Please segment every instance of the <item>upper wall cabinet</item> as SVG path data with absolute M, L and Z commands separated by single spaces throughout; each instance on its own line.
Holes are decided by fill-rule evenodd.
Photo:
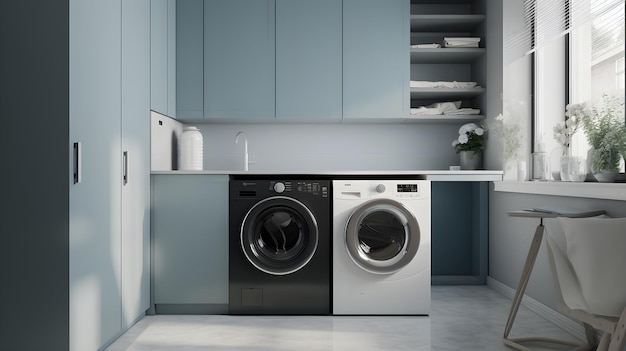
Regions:
M 204 116 L 210 118 L 241 118 L 249 120 L 271 118 L 275 117 L 275 0 L 204 0 Z
M 204 0 L 184 0 L 176 2 L 176 100 L 177 116 L 185 118 L 204 118 L 204 37 L 203 33 L 204 23 Z
M 151 109 L 165 115 L 173 117 L 176 115 L 176 102 L 177 98 L 176 91 L 176 20 L 176 0 L 151 0 L 151 6 L 150 10 L 151 16 L 151 54 L 151 62 L 150 66 L 151 70 Z M 188 0 L 180 2 L 187 2 Z
M 176 24 L 177 52 L 177 116 L 184 121 L 204 117 L 208 121 L 238 122 L 301 121 L 312 122 L 341 120 L 342 108 L 342 0 L 309 1 L 305 0 L 184 0 L 177 3 L 177 20 Z
M 342 116 L 342 0 L 276 0 L 276 116 L 278 120 L 301 121 L 340 121 Z
M 409 38 L 410 30 L 409 21 L 410 7 L 409 0 L 344 0 L 343 25 L 343 120 L 361 118 L 403 119 L 409 117 Z

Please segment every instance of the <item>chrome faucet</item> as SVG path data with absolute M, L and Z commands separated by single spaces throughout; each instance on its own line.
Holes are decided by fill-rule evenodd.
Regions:
M 244 171 L 248 171 L 249 158 L 248 155 L 248 142 L 247 137 L 244 132 L 240 131 L 236 134 L 235 142 L 238 144 L 239 142 L 240 136 L 243 138 L 244 142 Z

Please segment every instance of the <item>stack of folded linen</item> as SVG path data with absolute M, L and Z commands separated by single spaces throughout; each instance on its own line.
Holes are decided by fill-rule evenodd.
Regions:
M 461 101 L 455 101 L 453 102 L 442 102 L 434 103 L 430 105 L 426 106 L 420 106 L 415 108 L 411 108 L 411 115 L 473 115 L 480 114 L 480 109 L 468 108 L 461 108 Z
M 413 79 L 410 83 L 410 87 L 415 88 L 481 88 L 477 84 L 477 82 L 468 82 L 446 81 L 413 81 Z
M 429 49 L 437 48 L 441 48 L 441 44 L 434 43 L 431 43 L 427 44 L 419 44 L 411 45 L 410 47 L 414 49 L 426 49 L 431 48 Z
M 443 46 L 447 48 L 477 48 L 481 39 L 478 37 L 445 37 L 444 39 Z

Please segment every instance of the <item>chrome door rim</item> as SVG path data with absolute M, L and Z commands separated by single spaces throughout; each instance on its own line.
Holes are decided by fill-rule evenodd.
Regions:
M 401 203 L 391 199 L 375 199 L 364 203 L 353 211 L 349 217 L 346 226 L 344 234 L 344 243 L 349 256 L 353 262 L 363 269 L 371 273 L 380 274 L 390 274 L 399 270 L 408 264 L 415 256 L 418 250 L 420 243 L 420 234 L 419 225 L 416 218 L 406 206 Z M 377 212 L 385 212 L 394 216 L 404 226 L 404 242 L 401 249 L 392 258 L 384 260 L 377 260 L 369 257 L 368 253 L 364 251 L 360 243 L 359 235 L 359 231 L 364 220 L 367 216 Z
M 308 207 L 301 202 L 293 198 L 284 196 L 275 196 L 258 201 L 246 214 L 242 222 L 240 230 L 240 243 L 242 251 L 248 261 L 257 269 L 265 273 L 273 275 L 287 275 L 295 272 L 303 268 L 308 264 L 315 254 L 317 250 L 319 239 L 319 231 L 316 219 Z M 279 265 L 276 261 L 277 266 L 271 267 L 267 262 L 263 263 L 259 249 L 255 244 L 254 240 L 250 240 L 251 235 L 255 235 L 249 231 L 255 229 L 249 227 L 259 217 L 277 207 L 289 208 L 295 213 L 299 214 L 305 222 L 307 229 L 307 242 L 301 253 L 294 256 L 300 258 L 303 254 L 305 259 L 290 261 L 296 264 L 284 265 Z

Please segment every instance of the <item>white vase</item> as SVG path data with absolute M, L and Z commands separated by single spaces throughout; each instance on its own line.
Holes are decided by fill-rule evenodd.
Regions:
M 571 151 L 569 148 L 565 147 L 561 147 L 560 149 L 561 155 L 559 159 L 559 168 L 560 180 L 563 181 L 572 181 L 570 180 L 569 171 L 569 166 L 571 155 Z
M 185 126 L 181 138 L 179 159 L 180 165 L 179 170 L 203 170 L 203 138 L 201 133 L 196 126 Z

